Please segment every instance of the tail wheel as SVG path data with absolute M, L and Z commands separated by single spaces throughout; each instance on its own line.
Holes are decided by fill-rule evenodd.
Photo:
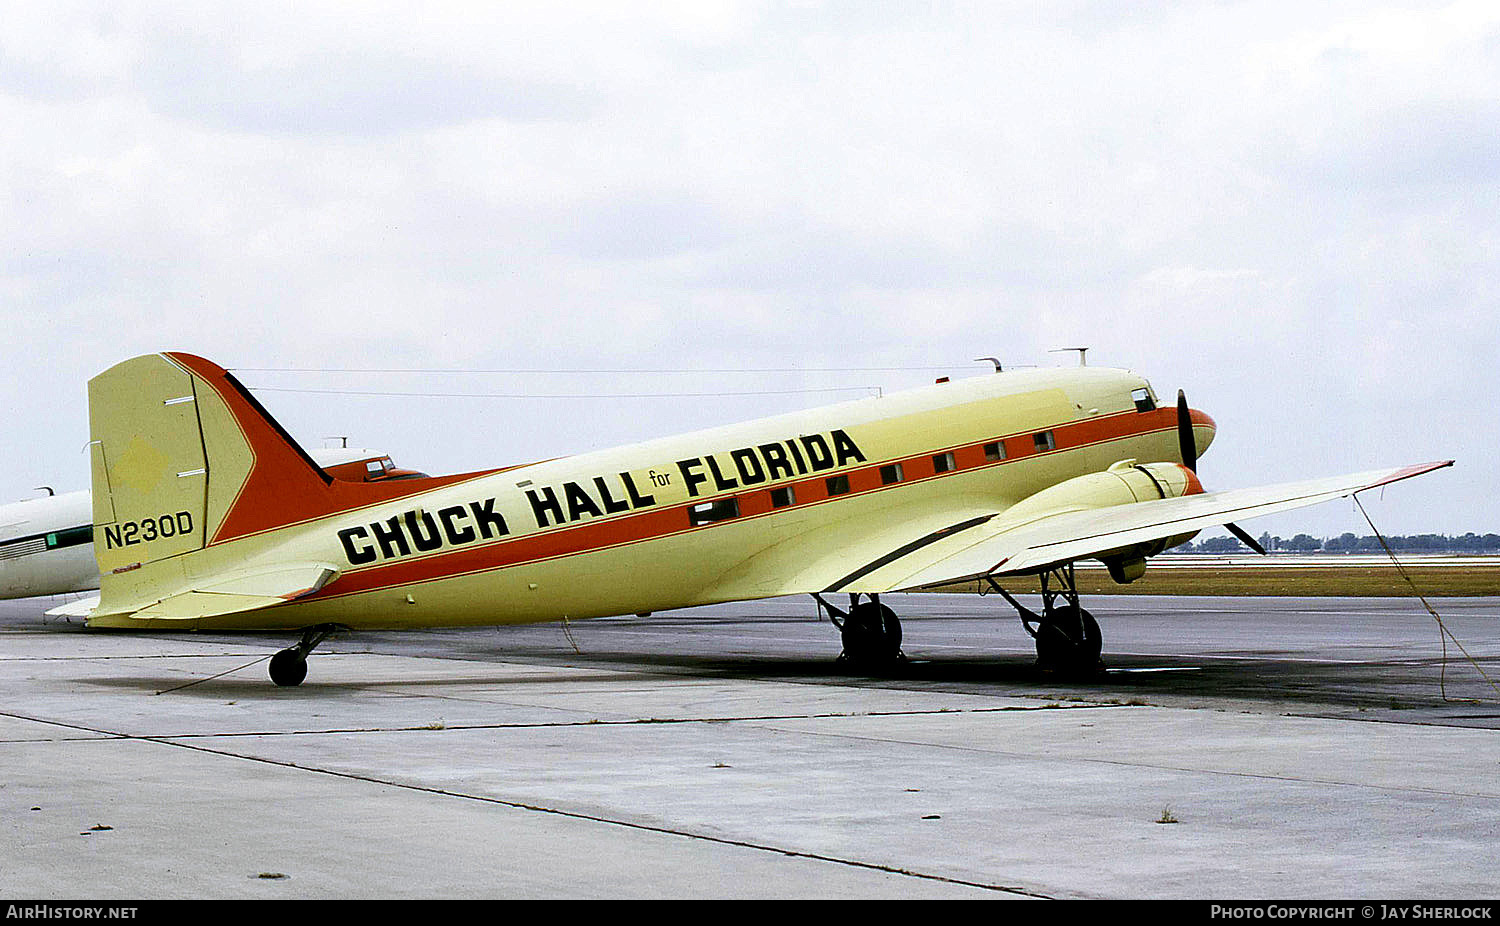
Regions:
M 843 657 L 851 663 L 865 665 L 886 665 L 900 660 L 901 626 L 896 614 L 888 607 L 875 601 L 865 601 L 854 605 L 844 619 L 841 632 L 844 650 Z
M 272 658 L 269 665 L 269 675 L 277 686 L 288 687 L 298 686 L 305 678 L 308 672 L 306 658 L 295 648 L 289 648 L 277 652 Z
M 1097 672 L 1101 667 L 1102 634 L 1093 615 L 1085 609 L 1072 605 L 1066 605 L 1053 609 L 1037 628 L 1035 638 L 1038 661 L 1042 667 L 1083 674 Z
M 273 656 L 269 665 L 269 675 L 276 685 L 284 687 L 292 687 L 300 684 L 307 676 L 307 657 L 317 645 L 333 633 L 348 628 L 337 624 L 325 623 L 304 628 L 301 641 L 296 645 L 280 651 Z

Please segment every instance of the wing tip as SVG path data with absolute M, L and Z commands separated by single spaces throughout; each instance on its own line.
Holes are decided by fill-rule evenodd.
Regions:
M 1363 491 L 1421 475 L 1454 465 L 1456 461 L 1451 460 L 1435 461 L 1412 465 L 1398 469 L 1382 478 L 1375 481 L 1357 491 Z

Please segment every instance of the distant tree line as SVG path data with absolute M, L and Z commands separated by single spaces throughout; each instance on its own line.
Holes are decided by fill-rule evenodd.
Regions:
M 1396 552 L 1419 553 L 1481 554 L 1500 553 L 1500 533 L 1477 534 L 1470 532 L 1457 536 L 1438 534 L 1399 535 L 1385 537 L 1386 543 Z M 1324 539 L 1301 533 L 1289 539 L 1264 533 L 1256 538 L 1268 552 L 1318 553 L 1384 553 L 1379 539 L 1372 535 L 1358 536 L 1350 531 L 1337 537 Z M 1174 548 L 1169 552 L 1216 554 L 1247 552 L 1248 548 L 1235 537 L 1209 537 L 1196 543 L 1190 541 Z

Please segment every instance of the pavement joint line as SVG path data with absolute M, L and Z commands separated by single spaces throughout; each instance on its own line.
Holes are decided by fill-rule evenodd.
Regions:
M 1051 899 L 1048 895 L 1017 886 L 987 883 L 910 870 L 896 866 L 845 858 L 716 836 L 517 801 L 492 796 L 471 794 L 342 771 L 303 765 L 256 756 L 251 756 L 179 741 L 175 738 L 156 736 L 137 736 L 53 721 L 40 721 L 96 733 L 115 739 L 140 741 L 217 756 L 439 796 L 466 800 L 665 835 L 863 869 L 1039 899 Z M 0 712 L 0 716 L 20 716 L 7 712 Z
M 0 662 L 31 662 L 96 661 L 163 659 L 243 658 L 250 656 L 266 657 L 267 653 L 250 653 L 173 653 L 118 655 L 97 655 L 79 654 L 63 656 L 0 656 Z
M 1500 719 L 1500 714 L 1493 713 L 1483 714 L 1463 714 L 1437 718 L 1423 718 L 1419 717 L 1405 718 L 1390 716 L 1361 716 L 1357 714 L 1313 713 L 1303 712 L 1286 712 L 1283 716 L 1306 719 L 1343 720 L 1371 723 L 1427 727 L 1438 729 L 1494 730 L 1491 728 L 1452 722 L 1458 720 L 1481 720 Z
M 310 730 L 270 730 L 234 732 L 130 734 L 0 710 L 3 717 L 79 730 L 98 735 L 94 737 L 68 738 L 68 741 L 93 742 L 99 737 L 120 740 L 177 740 L 296 736 L 347 735 L 390 733 L 574 728 L 600 728 L 614 726 L 756 723 L 792 720 L 919 716 L 956 716 L 970 714 L 1127 707 L 1140 705 L 1079 703 L 979 708 L 811 713 L 776 715 L 743 715 L 718 717 L 662 718 L 640 718 L 616 720 L 556 721 L 479 724 L 433 724 L 393 727 L 333 728 Z M 36 739 L 15 739 L 0 742 L 33 743 Z
M 1247 655 L 1214 653 L 1209 654 L 1159 653 L 1107 653 L 1108 657 L 1159 658 L 1209 660 L 1217 659 L 1243 661 L 1296 662 L 1327 664 L 1381 666 L 1391 664 L 1390 660 L 1333 659 L 1320 658 L 1281 656 L 1275 654 L 1259 655 Z

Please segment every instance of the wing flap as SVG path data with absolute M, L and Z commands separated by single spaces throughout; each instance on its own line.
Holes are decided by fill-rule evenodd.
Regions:
M 913 589 L 967 580 L 990 574 L 1023 573 L 1213 526 L 1312 505 L 1353 494 L 1452 465 L 1452 460 L 1324 478 L 1126 504 L 1100 509 L 1063 512 L 1018 525 L 1007 523 L 1003 515 L 906 556 L 899 557 L 833 590 L 856 592 L 882 592 Z

